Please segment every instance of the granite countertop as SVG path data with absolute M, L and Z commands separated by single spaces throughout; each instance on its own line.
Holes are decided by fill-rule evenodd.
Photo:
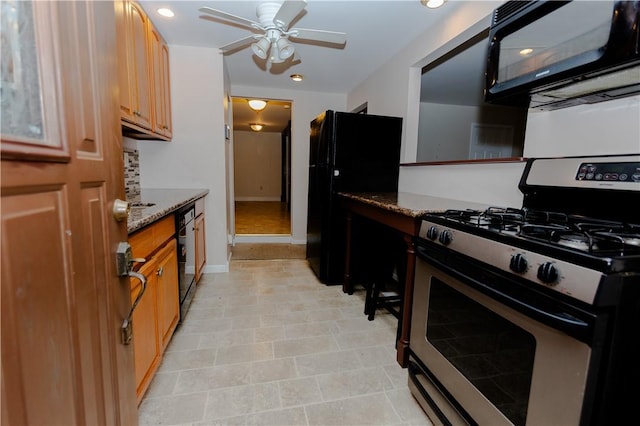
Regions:
M 384 192 L 366 192 L 359 193 L 339 192 L 338 195 L 348 199 L 354 200 L 408 216 L 417 218 L 427 213 L 434 213 L 443 212 L 449 209 L 474 209 L 485 210 L 488 206 L 472 202 L 444 198 L 403 192 L 392 193 Z
M 130 234 L 148 225 L 190 203 L 207 195 L 209 191 L 208 189 L 142 189 L 139 195 L 132 196 L 127 199 L 132 205 L 127 225 L 129 235 Z M 136 204 L 153 204 L 148 206 L 136 206 Z

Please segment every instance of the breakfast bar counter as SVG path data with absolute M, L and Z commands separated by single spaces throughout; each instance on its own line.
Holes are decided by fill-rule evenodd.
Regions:
M 405 368 L 408 364 L 408 352 L 411 321 L 412 300 L 415 271 L 415 248 L 413 240 L 418 235 L 423 215 L 427 213 L 443 212 L 449 209 L 486 208 L 486 206 L 463 201 L 403 192 L 393 193 L 352 193 L 342 192 L 338 194 L 346 211 L 346 244 L 345 273 L 343 287 L 344 293 L 353 294 L 353 284 L 351 280 L 351 253 L 352 219 L 354 214 L 365 217 L 392 228 L 400 232 L 407 247 L 406 269 L 401 318 L 399 338 L 397 344 L 397 362 Z

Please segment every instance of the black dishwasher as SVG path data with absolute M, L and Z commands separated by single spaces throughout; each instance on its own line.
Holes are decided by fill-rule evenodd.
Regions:
M 178 261 L 179 283 L 180 311 L 180 324 L 184 321 L 188 310 L 195 293 L 196 288 L 195 281 L 195 236 L 194 229 L 195 207 L 194 203 L 191 203 L 177 211 L 175 216 L 178 242 Z

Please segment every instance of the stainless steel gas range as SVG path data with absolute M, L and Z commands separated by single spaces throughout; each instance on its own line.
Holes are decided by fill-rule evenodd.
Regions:
M 484 211 L 464 210 L 425 215 L 416 244 L 417 259 L 414 289 L 410 344 L 409 388 L 435 424 L 522 425 L 601 425 L 624 424 L 627 418 L 637 418 L 637 404 L 640 399 L 640 155 L 528 159 L 519 187 L 525 196 L 521 208 L 490 208 Z

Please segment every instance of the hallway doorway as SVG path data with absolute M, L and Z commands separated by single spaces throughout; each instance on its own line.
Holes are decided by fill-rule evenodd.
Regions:
M 235 236 L 291 238 L 290 198 L 291 194 L 290 183 L 291 153 L 291 101 L 261 99 L 267 103 L 262 109 L 254 110 L 249 105 L 250 98 L 233 97 L 233 118 L 234 198 Z

